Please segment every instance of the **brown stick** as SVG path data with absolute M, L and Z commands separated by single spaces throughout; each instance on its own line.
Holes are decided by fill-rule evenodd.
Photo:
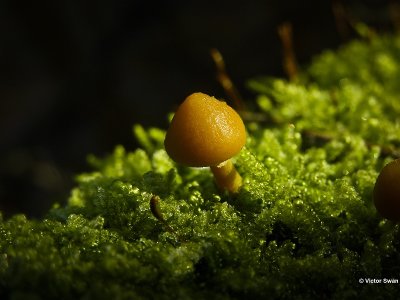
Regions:
M 211 56 L 216 66 L 217 73 L 216 78 L 223 88 L 228 97 L 233 103 L 233 107 L 238 111 L 244 111 L 245 107 L 244 103 L 240 94 L 233 83 L 228 74 L 226 70 L 225 63 L 222 54 L 217 49 L 213 48 L 210 51 Z
M 394 0 L 391 0 L 389 6 L 389 11 L 390 17 L 394 27 L 397 32 L 400 32 L 400 4 L 398 1 Z
M 298 75 L 298 69 L 293 45 L 292 30 L 292 26 L 290 22 L 286 22 L 278 26 L 278 34 L 281 40 L 283 48 L 283 67 L 289 79 L 292 81 L 296 79 Z
M 339 34 L 343 41 L 347 41 L 349 39 L 350 35 L 350 30 L 349 26 L 348 17 L 345 9 L 342 2 L 339 0 L 332 0 L 332 10 L 335 20 L 336 27 Z

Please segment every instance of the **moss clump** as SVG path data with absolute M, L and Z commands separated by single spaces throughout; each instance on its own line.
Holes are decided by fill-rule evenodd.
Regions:
M 398 279 L 400 258 L 399 226 L 381 218 L 373 207 L 372 190 L 379 171 L 396 153 L 395 149 L 400 145 L 400 86 L 397 82 L 400 74 L 400 36 L 377 37 L 369 42 L 356 41 L 335 52 L 329 51 L 316 58 L 299 82 L 291 83 L 278 79 L 262 79 L 250 81 L 249 86 L 258 92 L 257 102 L 268 120 L 267 124 L 248 122 L 247 127 L 249 135 L 246 147 L 235 159 L 235 164 L 243 178 L 243 186 L 237 197 L 219 193 L 209 170 L 188 168 L 176 165 L 163 150 L 164 132 L 158 129 L 145 130 L 137 125 L 134 130 L 144 149 L 128 152 L 120 145 L 105 159 L 89 158 L 95 171 L 77 176 L 78 185 L 73 191 L 66 207 L 55 206 L 43 221 L 27 220 L 22 214 L 0 221 L 0 297 L 13 299 L 76 298 L 103 299 L 215 299 L 265 298 L 294 299 L 332 298 L 339 299 L 381 297 L 392 298 L 399 294 L 398 284 L 359 284 L 359 278 Z M 173 231 L 152 215 L 149 204 L 152 195 L 159 195 L 162 215 Z

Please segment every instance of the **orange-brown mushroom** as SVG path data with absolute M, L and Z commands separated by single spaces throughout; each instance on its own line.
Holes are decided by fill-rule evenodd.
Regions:
M 225 189 L 232 193 L 237 193 L 242 183 L 242 179 L 230 159 L 239 152 L 244 145 L 246 140 L 246 132 L 243 122 L 238 113 L 225 103 L 207 95 L 202 93 L 194 93 L 187 97 L 177 110 L 168 129 L 164 143 L 166 151 L 173 160 L 184 165 L 194 167 L 204 167 L 209 166 L 214 174 L 217 184 L 221 189 Z
M 375 206 L 378 212 L 384 217 L 388 219 L 396 222 L 400 222 L 400 159 L 396 159 L 385 166 L 381 171 L 376 181 L 373 192 L 373 197 Z

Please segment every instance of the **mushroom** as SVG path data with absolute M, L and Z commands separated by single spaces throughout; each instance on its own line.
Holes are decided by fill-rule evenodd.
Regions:
M 190 95 L 185 100 L 179 107 L 174 116 L 166 135 L 164 143 L 166 151 L 173 160 L 183 165 L 194 167 L 210 167 L 215 177 L 217 185 L 223 190 L 227 190 L 231 193 L 237 193 L 242 184 L 242 178 L 235 168 L 230 158 L 237 154 L 245 144 L 246 138 L 246 133 L 244 124 L 238 113 L 224 102 L 203 93 L 198 92 Z
M 396 159 L 385 166 L 381 171 L 376 181 L 373 192 L 374 203 L 377 210 L 381 215 L 387 219 L 394 221 L 400 221 L 400 159 Z

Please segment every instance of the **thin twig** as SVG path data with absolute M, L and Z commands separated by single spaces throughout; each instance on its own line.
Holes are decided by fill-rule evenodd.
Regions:
M 218 49 L 212 48 L 210 51 L 211 56 L 216 66 L 217 73 L 216 78 L 223 88 L 228 97 L 233 103 L 233 107 L 238 111 L 244 111 L 245 107 L 244 103 L 240 94 L 230 78 L 226 70 L 225 63 L 222 55 Z
M 293 34 L 292 26 L 290 22 L 286 22 L 278 26 L 278 34 L 281 40 L 283 48 L 283 67 L 289 79 L 293 81 L 297 78 L 298 74 L 298 68 L 293 45 L 293 41 L 292 32 Z
M 397 32 L 400 32 L 400 4 L 399 2 L 395 0 L 391 0 L 389 6 L 389 11 L 390 17 L 394 27 Z
M 335 20 L 337 30 L 342 40 L 346 41 L 348 40 L 350 36 L 349 19 L 348 15 L 341 0 L 332 0 L 332 10 Z

